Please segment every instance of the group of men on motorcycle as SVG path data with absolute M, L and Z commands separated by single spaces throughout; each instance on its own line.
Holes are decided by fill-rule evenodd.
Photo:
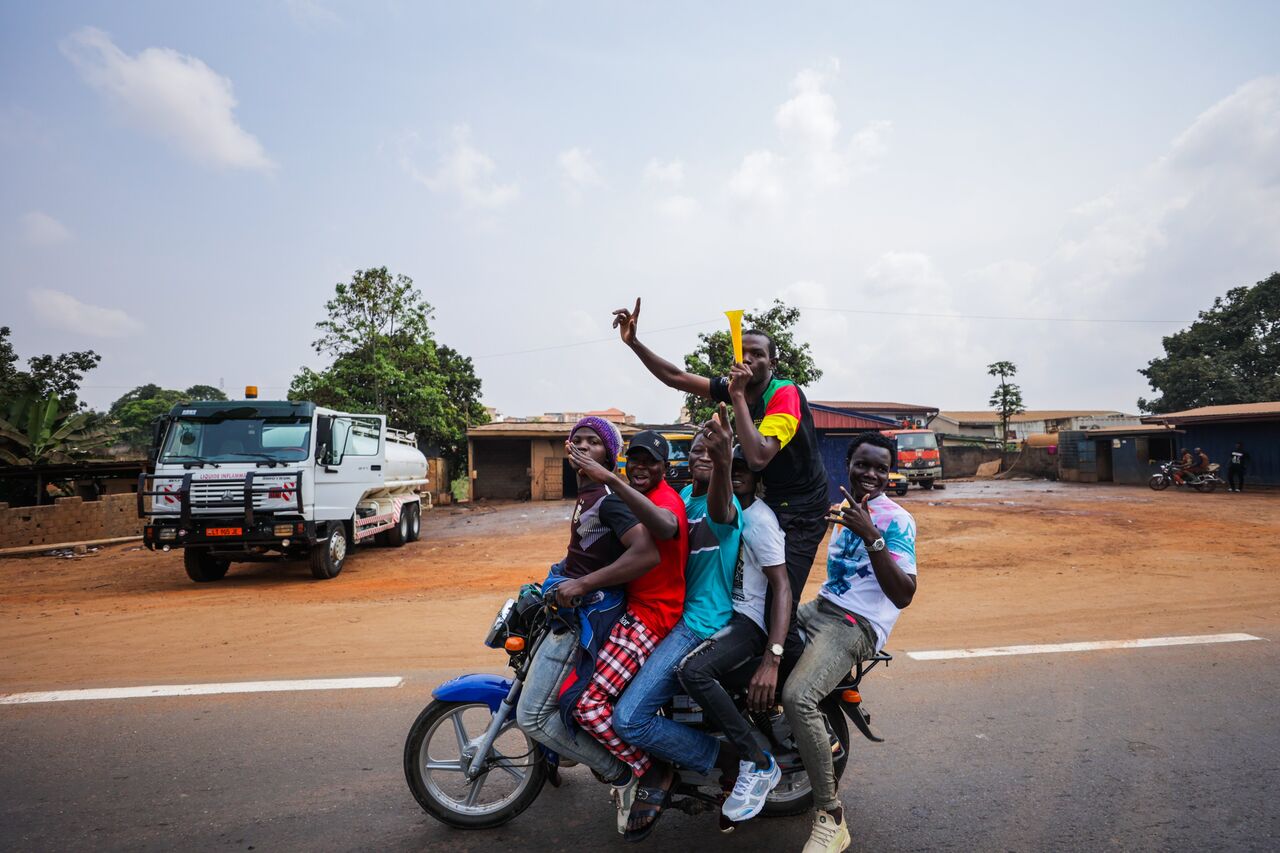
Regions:
M 576 423 L 565 445 L 579 485 L 566 557 L 552 568 L 543 589 L 561 605 L 563 624 L 543 641 L 529 668 L 517 709 L 517 722 L 530 736 L 564 757 L 585 764 L 612 785 L 620 834 L 635 842 L 649 836 L 670 799 L 675 764 L 706 775 L 719 767 L 724 795 L 720 827 L 726 831 L 758 814 L 782 773 L 729 692 L 745 689 L 749 711 L 763 712 L 775 706 L 778 690 L 814 793 L 816 815 L 805 853 L 844 850 L 851 842 L 837 794 L 829 737 L 818 705 L 858 661 L 875 655 L 916 590 L 915 525 L 911 515 L 883 494 L 896 454 L 892 440 L 874 431 L 853 438 L 846 457 L 849 482 L 842 505 L 831 508 L 811 413 L 800 387 L 774 375 L 778 351 L 768 335 L 754 330 L 742 333 L 742 359 L 727 376 L 710 379 L 683 371 L 639 343 L 639 299 L 633 309 L 614 311 L 614 326 L 649 371 L 668 386 L 718 402 L 718 412 L 700 428 L 689 451 L 692 483 L 679 494 L 664 480 L 669 451 L 666 440 L 653 430 L 637 433 L 625 449 L 625 479 L 615 469 L 624 445 L 616 425 L 591 416 Z M 723 741 L 661 715 L 661 709 L 679 691 L 690 695 L 726 736 Z M 796 606 L 828 523 L 837 524 L 829 544 L 826 582 L 815 600 Z
M 1182 448 L 1177 465 L 1173 469 L 1172 474 L 1175 481 L 1181 486 L 1190 477 L 1190 482 L 1194 484 L 1199 477 L 1210 472 L 1211 461 L 1201 448 L 1195 447 L 1194 455 L 1186 448 Z

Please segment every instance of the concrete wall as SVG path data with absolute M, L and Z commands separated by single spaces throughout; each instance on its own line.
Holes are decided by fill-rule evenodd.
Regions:
M 531 499 L 536 500 L 560 500 L 563 496 L 563 473 L 564 461 L 567 457 L 563 438 L 558 437 L 551 439 L 532 439 L 530 468 L 531 476 Z
M 0 548 L 65 543 L 141 535 L 144 521 L 137 516 L 137 498 L 133 494 L 108 495 L 97 501 L 85 502 L 79 497 L 58 498 L 53 505 L 12 508 L 0 505 Z
M 971 477 L 975 475 L 979 466 L 984 463 L 1003 458 L 1006 466 L 1018 458 L 1018 453 L 1014 452 L 1002 453 L 999 449 L 976 446 L 948 446 L 944 445 L 941 450 L 944 479 Z

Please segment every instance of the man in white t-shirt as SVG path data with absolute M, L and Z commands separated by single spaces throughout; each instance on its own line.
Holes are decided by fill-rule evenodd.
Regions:
M 817 814 L 804 853 L 839 853 L 850 845 L 850 837 L 838 798 L 828 733 L 817 705 L 847 676 L 856 661 L 870 658 L 883 646 L 901 610 L 910 604 L 916 590 L 915 523 L 910 514 L 883 494 L 897 452 L 893 440 L 875 431 L 854 437 L 846 458 L 850 489 L 843 490 L 847 500 L 827 518 L 836 524 L 828 548 L 827 579 L 816 599 L 800 606 L 796 621 L 807 638 L 807 646 L 783 688 L 783 705 L 813 789 Z
M 733 452 L 732 479 L 733 492 L 742 507 L 743 527 L 732 592 L 733 613 L 728 625 L 681 663 L 679 674 L 686 691 L 719 726 L 736 749 L 739 759 L 739 773 L 732 792 L 722 806 L 721 831 L 731 831 L 734 823 L 750 819 L 760 813 L 767 795 L 781 780 L 781 769 L 752 733 L 752 725 L 744 719 L 723 683 L 745 683 L 745 665 L 763 656 L 747 687 L 751 710 L 763 712 L 774 704 L 783 647 L 790 625 L 791 595 L 786 566 L 785 535 L 771 507 L 755 497 L 759 476 L 751 470 L 739 446 Z M 766 621 L 766 593 L 771 587 L 773 593 Z

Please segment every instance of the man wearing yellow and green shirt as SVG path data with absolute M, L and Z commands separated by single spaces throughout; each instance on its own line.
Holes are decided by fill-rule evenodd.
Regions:
M 777 348 L 768 335 L 755 329 L 742 332 L 743 363 L 734 365 L 728 377 L 709 378 L 687 372 L 656 355 L 638 340 L 637 330 L 640 305 L 638 298 L 634 310 L 615 310 L 613 325 L 619 330 L 622 341 L 630 347 L 653 375 L 669 387 L 733 406 L 736 436 L 749 467 L 760 473 L 764 488 L 763 501 L 773 510 L 786 538 L 785 555 L 793 602 L 798 602 L 826 528 L 827 478 L 819 452 L 813 418 L 803 391 L 792 381 L 776 377 Z M 794 630 L 788 637 L 787 659 L 793 659 L 801 650 Z

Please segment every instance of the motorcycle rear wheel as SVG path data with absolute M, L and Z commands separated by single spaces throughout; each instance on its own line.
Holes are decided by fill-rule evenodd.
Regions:
M 813 809 L 813 792 L 807 773 L 801 769 L 785 775 L 778 785 L 768 796 L 760 815 L 767 817 L 780 817 L 797 815 Z M 850 744 L 848 722 L 840 708 L 833 703 L 828 702 L 819 707 L 842 749 L 840 754 L 833 759 L 834 778 L 839 781 L 847 764 Z
M 501 729 L 489 754 L 489 768 L 470 781 L 463 771 L 492 718 L 492 713 L 486 704 L 432 701 L 419 715 L 410 729 L 404 752 L 404 768 L 409 788 L 424 811 L 447 825 L 463 829 L 490 829 L 510 821 L 529 807 L 539 794 L 547 778 L 547 766 L 538 745 L 511 720 Z
M 1217 482 L 1213 480 L 1205 480 L 1195 484 L 1195 488 L 1202 493 L 1211 493 L 1216 490 Z

